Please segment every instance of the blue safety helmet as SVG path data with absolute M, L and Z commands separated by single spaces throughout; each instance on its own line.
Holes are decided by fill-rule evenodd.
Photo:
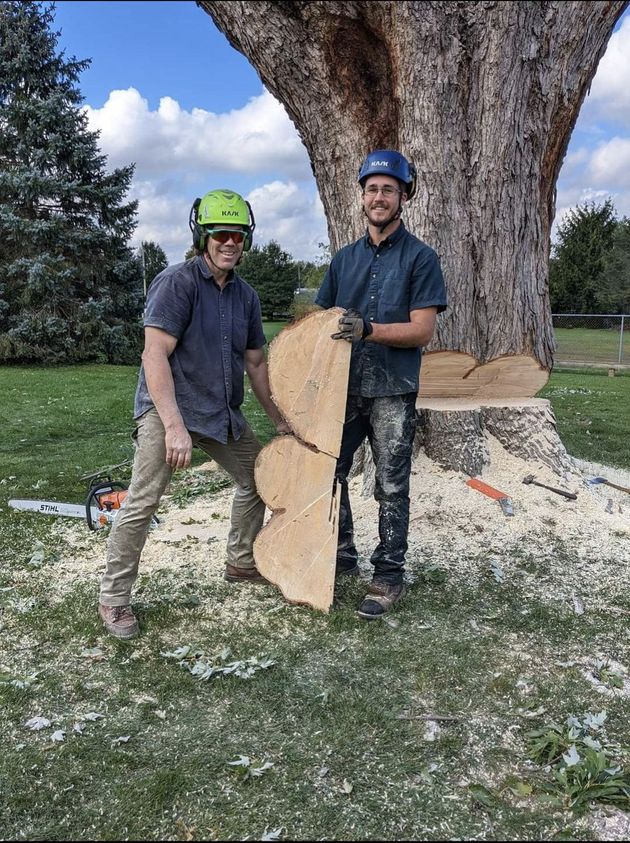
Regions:
M 392 150 L 376 150 L 368 154 L 359 171 L 358 181 L 363 189 L 366 178 L 375 175 L 387 175 L 396 179 L 403 185 L 408 201 L 415 195 L 417 174 L 415 167 L 399 152 Z

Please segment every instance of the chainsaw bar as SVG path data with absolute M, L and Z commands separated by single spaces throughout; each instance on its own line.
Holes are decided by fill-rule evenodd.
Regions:
M 42 514 L 86 519 L 86 509 L 83 505 L 46 501 L 22 500 L 13 499 L 8 501 L 9 506 L 17 510 L 38 512 Z M 90 512 L 91 517 L 94 524 L 104 525 L 113 521 L 118 510 L 109 511 L 91 507 Z

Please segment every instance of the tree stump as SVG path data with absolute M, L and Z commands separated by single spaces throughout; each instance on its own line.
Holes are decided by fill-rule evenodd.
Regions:
M 338 530 L 339 497 L 336 490 L 335 469 L 340 447 L 344 419 L 351 347 L 349 343 L 332 340 L 342 310 L 336 308 L 313 313 L 282 331 L 271 344 L 269 352 L 269 380 L 274 401 L 296 435 L 276 437 L 260 452 L 255 469 L 257 489 L 273 514 L 254 542 L 254 557 L 259 571 L 280 588 L 287 601 L 306 604 L 327 612 L 332 605 Z
M 549 400 L 532 397 L 546 384 L 548 373 L 534 359 L 523 355 L 505 356 L 481 365 L 473 357 L 462 352 L 428 352 L 422 357 L 421 386 L 417 402 L 418 424 L 414 450 L 416 454 L 421 449 L 444 469 L 459 471 L 472 476 L 480 476 L 490 460 L 489 436 L 494 436 L 508 452 L 525 460 L 543 463 L 560 476 L 579 473 L 575 462 L 568 454 L 558 435 L 555 417 Z M 369 449 L 364 447 L 357 460 L 363 467 L 363 495 L 371 495 L 374 488 L 374 470 Z

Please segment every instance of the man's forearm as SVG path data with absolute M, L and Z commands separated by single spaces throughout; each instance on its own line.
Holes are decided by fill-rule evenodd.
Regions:
M 407 323 L 372 323 L 372 333 L 366 338 L 365 342 L 374 342 L 394 347 L 411 348 L 425 346 L 432 338 L 433 330 L 417 324 L 411 322 Z

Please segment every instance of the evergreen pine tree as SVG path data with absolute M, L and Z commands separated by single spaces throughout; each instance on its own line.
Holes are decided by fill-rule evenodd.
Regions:
M 138 251 L 138 255 L 142 263 L 145 290 L 147 291 L 154 278 L 168 266 L 168 260 L 164 251 L 160 245 L 152 241 L 143 241 Z
M 142 265 L 127 244 L 135 226 L 136 202 L 124 202 L 133 173 L 133 165 L 106 173 L 106 158 L 99 152 L 96 133 L 87 130 L 87 119 L 81 108 L 82 96 L 77 86 L 79 75 L 90 63 L 67 57 L 56 49 L 59 35 L 51 30 L 54 7 L 27 0 L 0 3 L 0 362 L 54 363 L 97 361 L 137 363 L 141 349 Z
M 256 291 L 260 298 L 262 313 L 266 319 L 289 314 L 295 291 L 298 286 L 298 272 L 290 254 L 284 251 L 276 241 L 272 240 L 263 247 L 254 246 L 250 251 L 245 253 L 237 271 Z
M 605 257 L 612 250 L 614 234 L 617 222 L 612 200 L 608 199 L 600 205 L 586 203 L 571 210 L 558 228 L 558 240 L 550 263 L 549 278 L 551 305 L 553 313 L 599 313 L 601 309 L 598 292 L 602 285 Z
M 612 248 L 605 256 L 601 287 L 598 292 L 598 299 L 602 311 L 611 314 L 630 314 L 630 219 L 624 218 L 617 223 L 614 234 Z

